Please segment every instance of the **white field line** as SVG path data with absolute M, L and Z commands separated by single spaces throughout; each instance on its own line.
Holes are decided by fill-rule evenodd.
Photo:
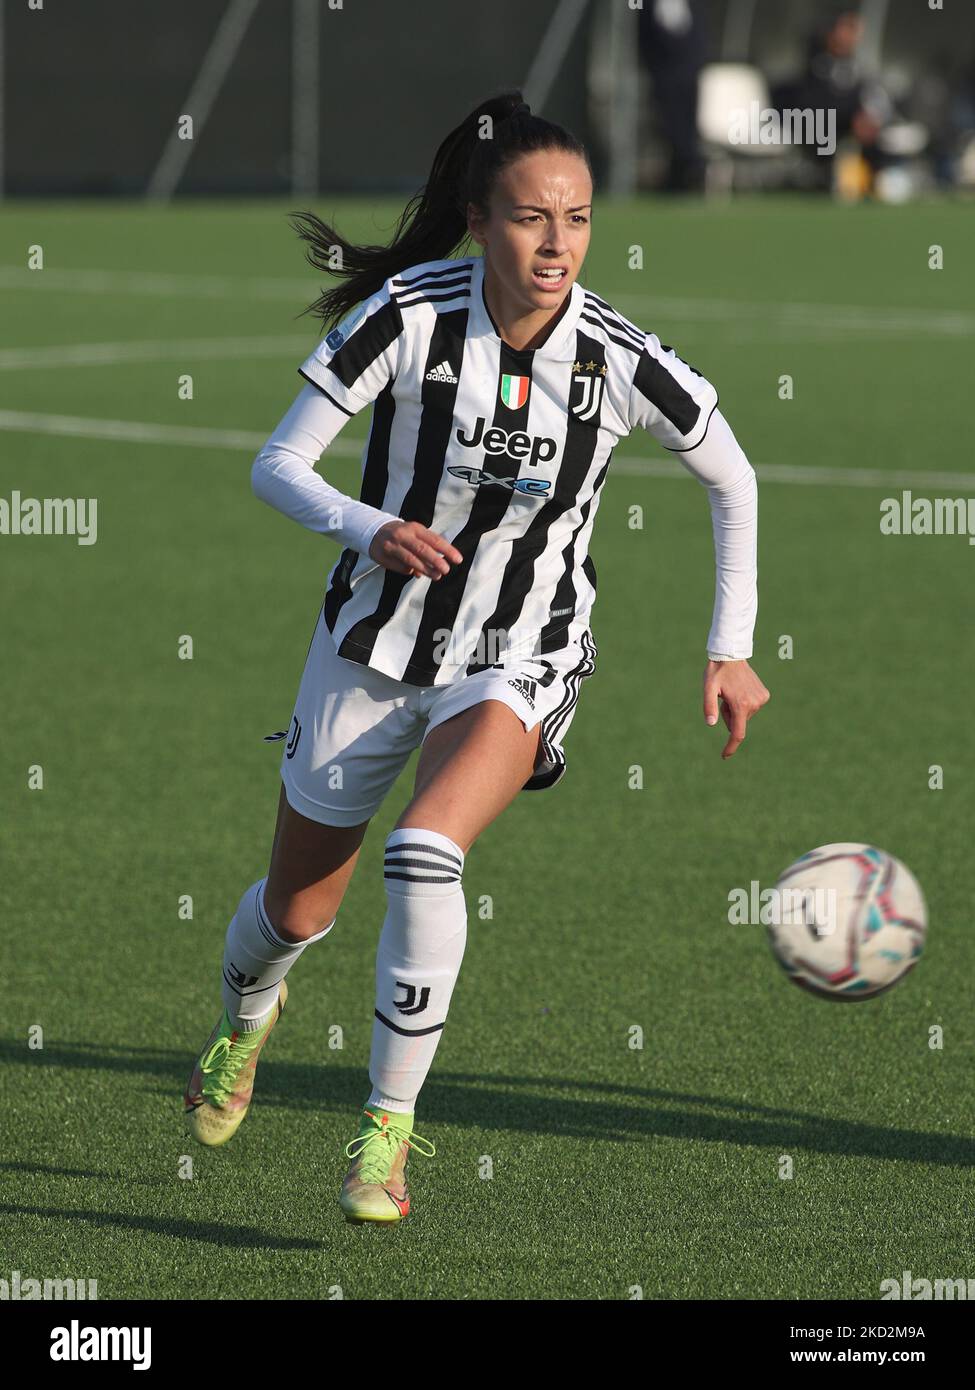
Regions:
M 658 318 L 693 323 L 744 325 L 750 322 L 775 326 L 778 332 L 795 331 L 798 335 L 828 333 L 841 337 L 850 332 L 882 337 L 892 333 L 919 333 L 950 336 L 975 336 L 975 311 L 863 305 L 671 297 L 621 292 L 613 297 L 619 305 L 650 321 Z M 196 298 L 264 299 L 297 302 L 304 308 L 322 287 L 323 278 L 256 277 L 132 271 L 47 269 L 34 272 L 18 266 L 0 266 L 0 289 L 22 290 L 45 289 L 61 292 L 103 293 Z
M 314 350 L 317 341 L 312 334 L 301 337 L 270 336 L 245 338 L 240 337 L 162 341 L 127 341 L 0 349 L 0 371 L 22 370 L 38 367 L 77 367 L 115 365 L 136 362 L 261 358 L 274 359 L 289 353 L 303 360 Z
M 15 266 L 0 266 L 0 288 L 12 290 L 48 290 L 94 294 L 117 293 L 135 295 L 196 298 L 248 298 L 281 300 L 298 298 L 303 304 L 310 301 L 321 287 L 321 278 L 291 279 L 280 277 L 239 277 L 224 275 L 197 275 L 144 271 L 121 271 L 92 269 L 66 270 L 55 269 L 31 270 Z
M 0 410 L 0 430 L 45 434 L 110 441 L 198 447 L 256 452 L 266 441 L 267 437 L 251 431 L 157 424 L 152 423 Z
M 975 313 L 958 310 L 940 310 L 799 303 L 757 303 L 753 301 L 686 299 L 621 294 L 618 301 L 630 305 L 637 314 L 691 322 L 770 323 L 784 329 L 835 329 L 839 335 L 848 331 L 871 332 L 879 336 L 895 333 L 927 332 L 957 336 L 975 335 Z
M 25 433 L 38 433 L 109 441 L 212 448 L 256 454 L 269 436 L 255 431 L 223 429 L 203 426 L 184 426 L 0 410 L 0 430 Z M 756 464 L 756 470 L 762 482 L 822 486 L 905 488 L 937 486 L 975 493 L 975 473 L 890 469 L 868 469 L 802 465 Z M 691 474 L 679 464 L 665 459 L 619 457 L 610 464 L 610 475 L 640 476 L 670 478 L 691 478 Z M 360 460 L 365 444 L 338 438 L 322 457 Z

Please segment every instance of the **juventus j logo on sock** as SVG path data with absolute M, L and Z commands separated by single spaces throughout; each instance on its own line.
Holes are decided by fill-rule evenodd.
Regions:
M 228 963 L 227 970 L 234 983 L 242 988 L 246 988 L 257 982 L 257 975 L 247 975 L 232 963 Z
M 430 986 L 423 986 L 420 991 L 420 1002 L 416 1003 L 417 991 L 417 986 L 396 980 L 396 987 L 405 991 L 404 999 L 399 1001 L 394 998 L 393 1003 L 397 1010 L 403 1014 L 418 1014 L 426 1009 L 429 1001 L 430 991 Z

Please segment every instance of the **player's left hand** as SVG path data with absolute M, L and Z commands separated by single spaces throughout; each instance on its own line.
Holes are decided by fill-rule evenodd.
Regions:
M 731 758 L 745 737 L 747 721 L 770 700 L 770 693 L 746 660 L 719 662 L 708 660 L 704 675 L 703 688 L 704 715 L 708 725 L 716 725 L 719 708 L 730 735 L 722 753 L 722 759 Z

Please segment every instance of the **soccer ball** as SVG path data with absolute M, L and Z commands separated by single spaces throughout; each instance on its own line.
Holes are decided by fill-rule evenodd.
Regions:
M 922 951 L 927 927 L 926 907 L 919 884 L 903 863 L 880 849 L 860 843 L 826 844 L 802 856 L 781 875 L 776 885 L 774 919 L 768 923 L 769 939 L 774 955 L 794 983 L 824 998 L 840 1001 L 855 1001 L 873 997 L 892 987 L 913 967 Z

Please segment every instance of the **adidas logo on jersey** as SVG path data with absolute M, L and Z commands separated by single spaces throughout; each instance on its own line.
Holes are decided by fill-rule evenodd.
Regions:
M 525 678 L 511 679 L 507 683 L 515 688 L 518 692 L 522 694 L 532 709 L 535 708 L 534 696 L 536 691 L 537 686 L 535 681 Z
M 445 359 L 427 373 L 425 379 L 429 381 L 433 381 L 448 384 L 458 384 L 458 378 L 454 373 L 449 361 Z

